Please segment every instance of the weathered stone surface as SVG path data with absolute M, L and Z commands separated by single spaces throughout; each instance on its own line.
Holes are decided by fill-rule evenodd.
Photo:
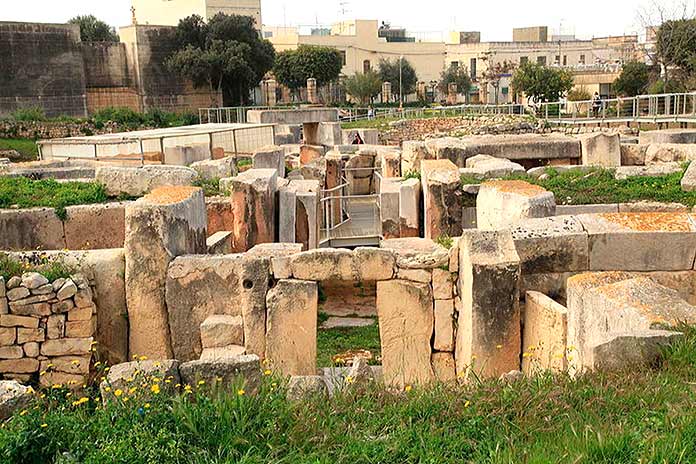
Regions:
M 615 178 L 619 180 L 624 180 L 629 178 L 638 176 L 645 177 L 658 177 L 673 174 L 682 171 L 681 163 L 675 162 L 669 162 L 671 163 L 666 163 L 643 166 L 623 166 L 615 168 Z
M 618 134 L 610 134 L 603 132 L 595 132 L 578 136 L 581 146 L 582 164 L 587 165 L 607 167 L 614 167 L 621 166 L 621 149 L 620 138 Z
M 200 177 L 208 179 L 219 179 L 232 177 L 237 175 L 237 167 L 234 157 L 226 157 L 219 159 L 198 161 L 191 164 L 190 167 L 196 171 Z
M 45 332 L 43 328 L 30 329 L 21 327 L 17 329 L 17 343 L 21 345 L 28 342 L 43 342 L 45 339 Z
M 545 218 L 529 219 L 519 222 L 512 230 L 512 235 L 524 274 L 559 272 L 584 271 L 589 269 L 589 260 L 588 237 L 581 224 L 574 216 L 557 216 Z
M 432 279 L 433 297 L 437 300 L 445 300 L 453 298 L 453 281 L 451 273 L 447 270 L 444 270 L 440 268 L 437 268 L 432 270 Z
M 429 160 L 421 162 L 421 178 L 423 194 L 425 225 L 424 238 L 436 239 L 441 236 L 446 235 L 451 237 L 460 235 L 462 231 L 462 213 L 461 206 L 462 196 L 459 169 L 449 160 Z
M 421 163 L 423 160 L 434 159 L 434 155 L 431 154 L 425 142 L 415 141 L 405 141 L 402 146 L 401 167 L 401 171 L 403 175 L 410 173 L 417 173 L 421 172 Z
M 407 385 L 431 383 L 434 376 L 431 364 L 431 354 L 430 341 L 433 335 L 434 323 L 434 314 L 431 289 L 429 285 L 400 280 L 377 282 L 377 305 L 382 353 L 382 361 L 385 383 L 392 387 L 403 388 Z
M 381 168 L 382 176 L 385 178 L 397 178 L 401 177 L 401 155 L 400 151 L 386 149 L 378 150 L 378 163 Z
M 619 204 L 597 204 L 595 205 L 557 205 L 556 211 L 557 215 L 562 216 L 585 214 L 615 213 L 619 212 Z
M 41 344 L 41 354 L 45 356 L 60 356 L 81 355 L 90 353 L 92 346 L 93 338 L 65 338 L 57 340 L 47 340 Z
M 54 371 L 72 374 L 88 374 L 90 369 L 90 364 L 91 356 L 67 356 L 65 357 L 56 357 L 41 361 L 40 368 L 41 372 L 48 371 Z
M 165 300 L 165 287 L 167 272 L 170 262 L 179 255 L 206 253 L 206 224 L 204 195 L 202 189 L 185 187 L 162 187 L 127 207 L 126 214 L 126 235 L 125 246 L 126 268 L 125 274 L 128 315 L 130 327 L 129 336 L 129 347 L 131 354 L 145 355 L 151 358 L 170 358 L 172 350 Z
M 622 203 L 618 204 L 618 212 L 620 213 L 667 212 L 690 212 L 691 210 L 689 207 L 680 203 L 669 203 L 645 201 L 636 201 L 638 202 Z
M 176 360 L 145 360 L 118 364 L 111 367 L 105 379 L 100 385 L 100 389 L 102 398 L 105 402 L 113 398 L 114 393 L 118 390 L 127 392 L 130 387 L 138 385 L 139 383 L 146 382 L 150 385 L 153 383 L 159 385 L 161 394 L 167 394 L 176 392 L 182 380 L 179 373 L 179 362 Z M 158 379 L 155 383 L 153 379 Z
M 434 309 L 435 332 L 433 346 L 435 350 L 451 352 L 454 351 L 454 300 L 435 300 Z
M 0 347 L 0 359 L 18 359 L 22 358 L 24 354 L 21 346 L 15 346 L 6 346 Z
M 315 396 L 328 397 L 329 391 L 326 380 L 323 376 L 313 375 L 309 375 L 305 376 L 292 376 L 288 382 L 287 397 L 290 401 L 300 401 Z
M 67 317 L 68 321 L 83 321 L 90 320 L 94 312 L 94 306 L 86 306 L 88 307 L 79 308 L 68 311 Z
M 89 319 L 77 321 L 67 321 L 65 328 L 65 336 L 69 338 L 80 338 L 93 337 L 96 332 L 96 317 L 92 317 Z
M 220 180 L 220 186 L 221 190 L 229 191 L 232 205 L 233 226 L 230 230 L 233 234 L 234 250 L 245 251 L 260 243 L 269 243 L 274 242 L 275 230 L 275 194 L 277 190 L 277 183 L 278 175 L 276 169 L 251 169 L 232 178 Z
M 218 315 L 211 315 L 200 325 L 202 348 L 219 348 L 231 345 L 244 345 L 244 335 L 243 318 L 240 316 Z
M 2 327 L 0 330 L 0 346 L 6 346 L 15 344 L 16 340 L 16 328 L 10 328 Z
M 399 210 L 400 192 L 401 188 L 397 179 L 381 179 L 379 186 L 379 197 L 381 226 L 382 236 L 385 238 L 400 238 L 400 221 Z
M 59 385 L 65 388 L 75 391 L 85 389 L 87 380 L 84 374 L 70 374 L 62 372 L 52 371 L 39 377 L 39 383 L 42 388 L 46 389 L 51 388 L 55 385 Z
M 696 191 L 696 163 L 692 162 L 687 169 L 681 181 L 681 187 L 683 191 L 687 192 L 691 192 Z
M 403 280 L 408 280 L 416 282 L 426 283 L 430 283 L 432 279 L 432 274 L 430 271 L 421 269 L 398 269 L 397 273 L 396 278 Z
M 221 385 L 223 388 L 231 386 L 241 387 L 245 394 L 253 394 L 258 390 L 261 380 L 260 360 L 258 356 L 254 354 L 210 361 L 202 360 L 192 361 L 181 364 L 179 368 L 182 384 L 194 386 L 202 381 L 209 386 Z
M 11 302 L 21 300 L 27 298 L 30 294 L 30 290 L 25 287 L 16 287 L 7 291 L 7 299 Z
M 391 239 L 382 241 L 380 247 L 391 251 L 395 254 L 397 266 L 402 269 L 432 269 L 447 265 L 449 258 L 448 250 L 429 239 L 415 238 L 403 238 L 399 239 Z
M 621 144 L 620 150 L 621 152 L 621 166 L 640 166 L 645 165 L 646 156 L 648 145 L 640 144 Z
M 696 229 L 687 213 L 619 213 L 615 214 L 581 215 L 577 217 L 588 233 L 589 245 L 589 269 L 595 271 L 623 270 L 629 271 L 687 270 L 692 269 L 696 252 Z
M 641 144 L 660 144 L 664 143 L 673 144 L 696 144 L 696 130 L 692 129 L 683 129 L 669 129 L 646 131 L 641 131 L 639 136 Z
M 312 375 L 316 370 L 316 344 L 317 322 L 318 288 L 316 282 L 293 280 L 281 280 L 268 293 L 266 299 L 267 312 L 266 357 L 273 368 L 284 375 Z
M 16 359 L 0 360 L 0 374 L 6 374 L 10 373 L 15 374 L 32 374 L 37 372 L 39 368 L 39 361 L 31 358 L 24 358 L 20 359 Z
M 517 134 L 515 135 L 488 135 L 464 137 L 460 139 L 454 138 L 435 139 L 428 142 L 428 146 L 437 159 L 448 159 L 454 162 L 458 167 L 465 167 L 466 160 L 474 156 L 483 154 L 511 160 L 538 160 L 542 159 L 561 160 L 577 159 L 581 157 L 580 142 L 571 137 L 554 134 L 549 135 L 527 134 Z
M 180 166 L 163 166 L 148 165 L 141 167 L 122 167 L 112 166 L 98 167 L 96 171 L 95 180 L 105 186 L 108 194 L 113 197 L 125 194 L 129 196 L 141 196 L 159 187 L 168 186 L 191 186 L 198 176 L 197 172 L 191 168 Z
M 315 180 L 291 180 L 288 185 L 279 188 L 278 198 L 278 208 L 279 212 L 278 223 L 279 242 L 302 244 L 305 250 L 318 248 L 319 244 L 320 225 L 322 221 L 322 213 L 320 205 L 321 189 L 319 181 Z
M 592 357 L 593 361 L 592 370 L 606 372 L 616 372 L 649 367 L 659 367 L 666 348 L 683 335 L 681 333 L 662 330 L 647 330 L 645 331 L 638 331 L 615 333 L 610 334 L 602 341 L 592 347 Z
M 357 276 L 357 280 L 364 281 L 374 281 L 387 280 L 392 278 L 394 274 L 395 262 L 395 256 L 391 251 L 383 249 L 375 248 L 359 247 L 353 251 L 353 263 L 354 275 Z
M 169 267 L 166 283 L 166 297 L 169 327 L 174 355 L 177 359 L 184 361 L 199 359 L 202 350 L 200 326 L 210 315 L 242 316 L 244 324 L 244 335 L 243 339 L 247 352 L 263 356 L 265 352 L 266 317 L 265 298 L 268 289 L 270 269 L 270 259 L 238 254 L 233 255 L 199 256 L 183 256 L 175 259 Z
M 7 282 L 6 286 L 7 290 L 19 287 L 21 284 L 21 277 L 17 276 L 12 276 Z
M 266 146 L 253 153 L 252 158 L 254 169 L 275 169 L 277 172 L 277 177 L 281 178 L 285 178 L 285 153 L 284 149 L 278 146 Z
M 464 233 L 459 242 L 460 260 L 459 294 L 462 299 L 462 307 L 459 312 L 455 356 L 458 376 L 467 377 L 472 371 L 480 377 L 496 378 L 503 374 L 519 367 L 521 339 L 520 326 L 519 293 L 520 261 L 515 248 L 511 233 L 507 231 L 473 231 Z
M 293 243 L 273 243 L 271 244 L 258 244 L 247 253 L 248 256 L 266 257 L 271 259 L 271 271 L 276 279 L 287 279 L 292 277 L 291 261 L 289 257 L 302 252 L 303 244 Z
M 246 354 L 246 348 L 242 345 L 229 345 L 224 347 L 206 348 L 203 349 L 201 355 L 200 360 L 207 361 L 218 361 L 237 357 Z
M 544 371 L 564 372 L 567 368 L 566 350 L 568 346 L 567 333 L 567 308 L 561 305 L 545 295 L 537 292 L 527 292 L 525 297 L 524 320 L 522 371 L 527 375 L 532 375 Z
M 457 380 L 456 371 L 456 366 L 453 353 L 449 352 L 434 352 L 432 356 L 431 360 L 435 377 L 438 382 L 453 382 Z
M 524 167 L 507 159 L 494 157 L 486 155 L 477 155 L 466 160 L 466 167 L 459 170 L 460 174 L 475 177 L 479 179 L 487 179 L 500 178 L 517 173 L 525 173 Z
M 420 237 L 420 215 L 421 203 L 420 199 L 421 187 L 421 182 L 416 178 L 411 178 L 404 181 L 400 184 L 399 199 L 399 225 L 401 238 L 412 237 Z
M 669 162 L 680 162 L 696 160 L 696 145 L 664 143 L 655 143 L 649 145 L 646 152 L 645 163 L 647 165 L 657 164 Z
M 6 250 L 32 250 L 41 249 L 56 250 L 65 248 L 65 243 L 63 227 L 63 222 L 56 216 L 54 208 L 34 208 L 18 210 L 0 210 L 0 248 Z M 8 290 L 14 287 L 7 285 Z
M 230 254 L 232 253 L 232 233 L 228 231 L 220 231 L 215 233 L 206 239 L 206 243 L 208 254 L 213 255 L 217 254 L 221 255 Z
M 0 315 L 0 326 L 5 327 L 18 327 L 33 328 L 37 328 L 39 324 L 39 319 L 32 317 L 21 316 L 13 315 Z
M 47 303 L 36 303 L 34 304 L 22 305 L 14 304 L 16 305 L 11 304 L 10 309 L 11 313 L 19 315 L 39 317 L 51 315 L 52 312 L 51 305 Z
M 555 216 L 556 207 L 554 195 L 541 187 L 522 181 L 490 181 L 482 184 L 477 199 L 477 227 L 482 230 L 498 230 L 512 227 L 524 219 Z
M 64 222 L 66 248 L 72 250 L 80 250 L 103 249 L 122 248 L 125 240 L 125 210 L 127 203 L 123 202 L 113 202 L 104 204 L 71 206 L 66 208 L 67 218 Z
M 39 356 L 40 352 L 40 347 L 38 343 L 36 342 L 28 342 L 30 343 L 25 343 L 22 347 L 22 348 L 24 352 L 24 356 L 30 358 L 36 358 Z
M 20 411 L 27 408 L 32 400 L 33 396 L 30 388 L 22 385 L 15 381 L 3 380 L 5 381 L 0 381 L 0 422 L 5 421 Z
M 58 290 L 56 296 L 60 301 L 65 300 L 73 297 L 77 293 L 78 289 L 72 279 L 68 279 Z
M 22 281 L 22 285 L 30 290 L 36 289 L 49 283 L 48 279 L 42 275 L 36 272 L 29 272 L 31 273 L 26 273 L 21 276 Z
M 332 280 L 354 280 L 353 257 L 353 253 L 347 250 L 341 249 L 319 249 L 309 251 L 294 255 L 290 259 L 290 266 L 294 277 L 301 280 L 311 280 L 315 281 Z

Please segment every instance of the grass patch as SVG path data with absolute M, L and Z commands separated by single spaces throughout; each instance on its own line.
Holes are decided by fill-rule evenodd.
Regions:
M 19 162 L 30 161 L 38 159 L 38 149 L 34 140 L 28 139 L 14 139 L 0 138 L 0 150 L 15 150 L 20 154 L 20 158 L 10 157 L 11 162 Z
M 540 186 L 554 193 L 558 205 L 600 204 L 611 203 L 626 203 L 640 201 L 651 201 L 663 203 L 679 203 L 691 207 L 696 206 L 696 192 L 684 192 L 681 188 L 681 182 L 686 166 L 682 171 L 667 175 L 655 177 L 636 176 L 621 180 L 615 180 L 613 170 L 598 168 L 583 172 L 578 170 L 561 172 L 551 168 L 547 169 L 548 178 L 542 180 L 526 175 L 517 175 L 506 177 L 505 180 L 523 180 Z M 462 184 L 476 184 L 482 182 L 469 176 L 462 176 Z
M 37 272 L 45 276 L 51 282 L 61 278 L 66 278 L 72 275 L 77 271 L 76 267 L 66 264 L 60 257 L 50 257 L 41 252 L 32 252 L 20 260 L 4 254 L 0 254 L 0 274 L 6 282 L 12 277 L 21 275 L 27 272 Z
M 368 350 L 373 353 L 373 357 L 376 361 L 380 355 L 381 348 L 378 323 L 375 319 L 375 324 L 367 327 L 323 329 L 319 329 L 317 335 L 317 363 L 318 367 L 330 367 L 334 365 L 332 361 L 332 356 L 349 350 L 362 349 Z M 323 322 L 320 316 L 319 320 Z
M 575 381 L 563 376 L 545 376 L 508 385 L 493 381 L 467 386 L 440 386 L 397 393 L 371 388 L 342 391 L 331 400 L 316 398 L 298 403 L 287 402 L 280 380 L 266 376 L 258 395 L 240 394 L 239 386 L 228 387 L 212 395 L 202 395 L 195 384 L 190 395 L 170 399 L 161 394 L 148 401 L 140 398 L 137 390 L 150 389 L 150 383 L 134 385 L 136 393 L 125 392 L 118 401 L 104 408 L 92 395 L 83 404 L 60 389 L 51 390 L 32 408 L 3 425 L 0 435 L 0 463 L 174 463 L 451 463 L 693 463 L 696 459 L 696 390 L 692 382 L 696 375 L 696 334 L 692 330 L 670 350 L 661 371 L 635 370 L 615 375 L 587 375 Z
M 60 183 L 53 179 L 33 180 L 24 177 L 10 178 L 0 178 L 0 208 L 12 208 L 51 207 L 56 209 L 56 213 L 61 219 L 65 218 L 65 207 L 73 205 L 93 204 L 106 202 L 108 198 L 104 186 L 95 182 L 72 182 Z
M 223 195 L 223 193 L 220 189 L 220 178 L 204 178 L 199 176 L 194 182 L 194 186 L 202 188 L 206 197 L 217 196 Z

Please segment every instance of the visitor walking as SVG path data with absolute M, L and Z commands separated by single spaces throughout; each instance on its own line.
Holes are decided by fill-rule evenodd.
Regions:
M 599 113 L 602 106 L 602 101 L 600 96 L 598 92 L 595 92 L 595 93 L 592 100 L 592 107 L 593 113 L 595 118 L 599 117 Z

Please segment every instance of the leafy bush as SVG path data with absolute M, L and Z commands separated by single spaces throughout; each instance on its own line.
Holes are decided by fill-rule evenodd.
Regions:
M 64 260 L 58 256 L 51 257 L 42 252 L 33 252 L 26 255 L 20 260 L 0 252 L 0 275 L 7 282 L 11 277 L 20 276 L 27 272 L 37 272 L 43 275 L 51 282 L 60 278 L 66 278 L 76 273 L 77 269 L 73 266 L 66 264 Z
M 583 101 L 588 101 L 592 99 L 590 92 L 583 87 L 579 88 L 575 88 L 569 91 L 567 97 L 568 101 L 574 101 L 572 102 Z
M 26 108 L 15 110 L 11 115 L 12 119 L 19 121 L 29 122 L 34 121 L 44 121 L 47 119 L 45 113 L 43 109 L 38 107 L 34 107 L 30 108 Z
M 202 188 L 206 197 L 214 196 L 218 196 L 222 195 L 219 184 L 220 180 L 219 178 L 204 178 L 199 176 L 199 178 L 195 181 L 193 185 Z

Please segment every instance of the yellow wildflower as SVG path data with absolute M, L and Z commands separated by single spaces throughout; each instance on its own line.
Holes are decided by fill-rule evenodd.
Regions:
M 49 426 L 45 423 L 44 423 L 40 425 L 41 428 L 45 428 Z
M 406 385 L 404 390 L 408 393 L 409 392 L 412 390 L 412 386 L 410 385 Z
M 245 390 L 243 389 L 239 389 L 237 392 L 238 396 L 243 396 L 245 394 Z
M 156 383 L 152 385 L 151 390 L 154 394 L 159 394 L 160 392 L 160 388 L 159 384 L 156 384 Z
M 123 393 L 124 392 L 120 389 L 118 389 L 114 391 L 114 395 L 117 397 L 120 397 Z

